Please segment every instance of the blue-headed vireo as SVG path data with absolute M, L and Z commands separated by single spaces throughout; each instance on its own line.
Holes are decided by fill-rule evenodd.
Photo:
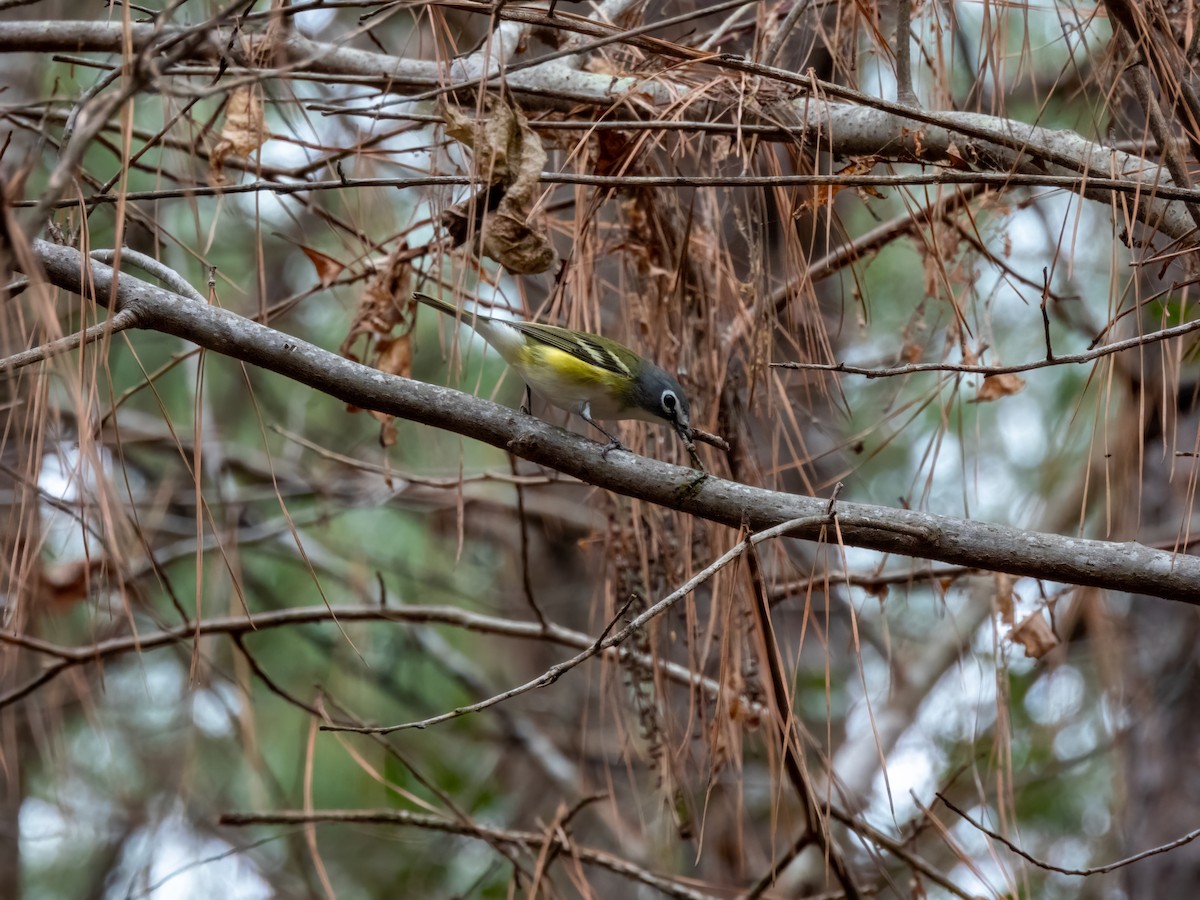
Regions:
M 527 387 L 553 405 L 578 415 L 610 439 L 601 454 L 605 456 L 614 449 L 624 449 L 617 438 L 597 423 L 595 419 L 633 419 L 667 422 L 674 428 L 694 456 L 693 431 L 690 421 L 689 403 L 677 379 L 618 342 L 598 335 L 544 324 L 496 318 L 459 309 L 449 303 L 417 291 L 413 299 L 463 321 L 472 328 L 521 376 Z

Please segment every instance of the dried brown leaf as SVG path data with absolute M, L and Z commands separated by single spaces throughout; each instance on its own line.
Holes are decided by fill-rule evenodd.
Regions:
M 864 589 L 868 596 L 873 597 L 882 602 L 887 600 L 890 593 L 890 586 L 885 583 L 867 584 Z
M 485 231 L 483 245 L 484 255 L 500 263 L 511 273 L 529 275 L 548 271 L 555 263 L 557 255 L 546 233 L 529 225 L 523 216 L 512 214 L 505 210 L 506 203 L 502 203 L 499 211 L 489 219 Z
M 953 167 L 968 170 L 972 167 L 962 155 L 956 143 L 952 142 L 946 147 L 946 156 Z
M 748 730 L 755 730 L 761 726 L 762 718 L 759 710 L 752 704 L 747 702 L 741 694 L 734 694 L 729 705 L 728 714 L 731 721 L 741 723 Z
M 837 194 L 849 187 L 855 187 L 861 195 L 867 195 L 882 199 L 884 195 L 871 186 L 858 186 L 839 184 L 831 184 L 818 187 L 812 197 L 802 203 L 796 211 L 796 215 L 806 212 L 814 212 L 823 206 L 831 206 Z M 839 176 L 852 176 L 869 174 L 880 160 L 877 156 L 853 157 L 851 162 L 833 174 Z
M 444 214 L 443 221 L 457 244 L 464 242 L 472 230 L 472 222 L 480 236 L 479 251 L 515 274 L 537 274 L 549 270 L 558 259 L 539 214 L 535 215 L 533 209 L 539 190 L 540 177 L 547 160 L 546 150 L 521 111 L 506 103 L 493 103 L 486 120 L 469 119 L 456 109 L 446 107 L 442 112 L 447 134 L 471 149 L 477 170 L 489 179 L 491 185 L 467 201 L 452 208 Z
M 225 122 L 218 141 L 210 153 L 210 183 L 223 184 L 225 180 L 222 170 L 224 160 L 230 155 L 248 157 L 264 143 L 269 135 L 265 125 L 264 111 L 259 90 L 256 85 L 243 85 L 231 93 L 225 109 Z
M 393 446 L 396 442 L 397 438 L 395 424 L 395 418 L 387 414 L 372 410 L 368 410 L 369 415 L 381 423 L 379 439 L 381 447 L 387 448 Z
M 1021 391 L 1025 385 L 1025 380 L 1014 373 L 1003 374 L 986 376 L 977 392 L 973 402 L 987 402 L 992 401 L 1015 394 Z
M 1028 616 L 1012 629 L 1010 633 L 1010 638 L 1023 647 L 1027 656 L 1031 658 L 1040 659 L 1060 644 L 1043 612 L 1039 610 Z
M 411 376 L 412 350 L 411 331 L 407 332 L 392 338 L 380 338 L 375 345 L 376 356 L 373 364 L 378 370 L 404 377 Z
M 411 373 L 411 334 L 415 321 L 412 311 L 412 302 L 408 295 L 411 279 L 411 263 L 407 245 L 402 242 L 365 286 L 348 333 L 340 348 L 343 355 L 392 374 L 408 377 Z M 388 448 L 395 443 L 396 437 L 393 417 L 371 411 L 372 416 L 381 422 L 380 443 Z M 350 348 L 361 339 L 366 339 L 366 349 L 361 360 Z M 348 406 L 348 411 L 357 412 L 359 408 Z
M 300 248 L 315 267 L 320 283 L 324 287 L 329 287 L 345 269 L 345 264 L 322 252 L 300 244 Z
M 592 168 L 597 175 L 617 175 L 622 174 L 629 160 L 631 146 L 631 142 L 625 133 L 615 130 L 602 130 L 597 133 L 594 143 L 595 149 Z
M 411 332 L 414 322 L 408 291 L 411 279 L 411 266 L 407 245 L 402 242 L 364 287 L 357 309 L 346 338 L 339 349 L 347 357 L 356 358 L 351 352 L 352 345 L 361 338 L 367 338 L 370 346 L 362 361 L 373 366 L 379 340 L 394 337 L 393 332 L 399 325 L 402 336 Z

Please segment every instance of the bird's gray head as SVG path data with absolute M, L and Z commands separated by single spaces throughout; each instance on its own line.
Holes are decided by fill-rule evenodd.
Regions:
M 695 436 L 690 423 L 690 405 L 682 388 L 676 379 L 659 367 L 648 364 L 638 380 L 639 401 L 638 406 L 656 418 L 667 421 L 686 443 L 690 444 Z

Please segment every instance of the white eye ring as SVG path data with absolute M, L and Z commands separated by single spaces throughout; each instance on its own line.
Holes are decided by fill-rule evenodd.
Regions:
M 675 413 L 678 401 L 676 394 L 670 389 L 664 391 L 661 397 L 661 403 L 664 409 L 671 413 Z

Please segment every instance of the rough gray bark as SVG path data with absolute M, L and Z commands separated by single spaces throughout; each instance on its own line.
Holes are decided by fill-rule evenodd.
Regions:
M 447 388 L 385 374 L 219 308 L 202 305 L 124 274 L 119 275 L 118 306 L 135 314 L 139 326 L 179 336 L 209 349 L 278 373 L 354 405 L 456 432 L 491 444 L 594 485 L 734 527 L 744 524 L 759 531 L 794 519 L 818 519 L 830 508 L 826 500 L 767 490 L 709 476 L 700 478 L 695 471 L 622 452 L 602 458 L 594 442 L 496 404 Z M 1156 550 L 1133 542 L 1116 543 L 1032 532 L 1008 526 L 864 504 L 837 503 L 838 539 L 819 526 L 799 527 L 793 536 L 810 540 L 840 540 L 847 545 L 1066 583 L 1135 591 L 1200 604 L 1200 558 Z M 51 283 L 81 293 L 83 260 L 75 249 L 37 241 L 34 248 Z M 107 302 L 114 277 L 111 268 L 92 262 L 93 300 Z

